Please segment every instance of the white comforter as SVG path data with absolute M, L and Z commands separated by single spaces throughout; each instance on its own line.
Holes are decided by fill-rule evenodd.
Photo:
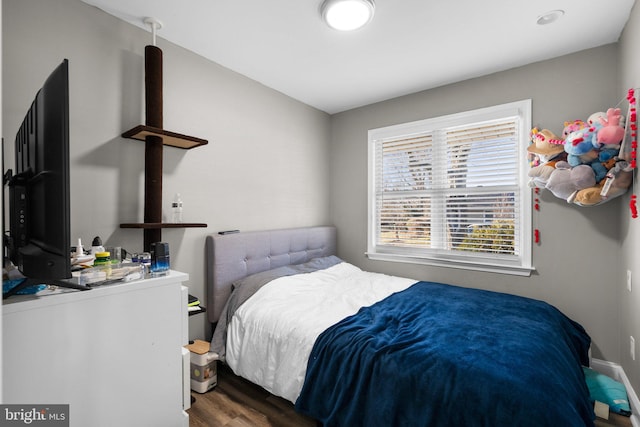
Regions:
M 303 386 L 308 357 L 316 339 L 321 332 L 342 319 L 357 312 L 362 306 L 369 306 L 396 292 L 403 290 L 414 284 L 415 280 L 362 271 L 353 265 L 344 262 L 326 269 L 310 273 L 279 278 L 264 286 L 235 312 L 228 328 L 226 348 L 226 361 L 235 373 L 261 386 L 273 394 L 295 403 Z

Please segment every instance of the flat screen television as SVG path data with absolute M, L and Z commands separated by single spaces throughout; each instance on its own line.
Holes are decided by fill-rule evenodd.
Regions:
M 66 58 L 49 76 L 35 97 L 15 137 L 15 172 L 9 171 L 5 174 L 5 180 L 9 187 L 9 211 L 10 227 L 9 234 L 5 235 L 6 255 L 26 278 L 20 285 L 3 294 L 5 298 L 25 287 L 35 284 L 54 284 L 60 286 L 81 289 L 89 289 L 67 280 L 72 277 L 71 270 L 70 223 L 69 130 L 69 66 Z

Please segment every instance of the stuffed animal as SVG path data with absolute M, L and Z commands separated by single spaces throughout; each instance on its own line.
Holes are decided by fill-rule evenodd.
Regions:
M 577 204 L 581 206 L 593 206 L 601 203 L 603 199 L 601 194 L 603 186 L 605 181 L 604 180 L 595 186 L 580 190 L 573 193 L 567 200 L 569 203 L 573 203 Z
M 564 141 L 547 129 L 538 130 L 536 127 L 531 132 L 531 143 L 527 149 L 528 152 L 536 155 L 540 158 L 540 163 L 544 163 L 556 156 L 564 151 Z
M 598 185 L 577 191 L 568 198 L 568 201 L 583 206 L 594 206 L 606 200 L 617 197 L 625 193 L 631 184 L 633 170 L 627 161 L 619 161 L 609 170 L 606 180 L 602 180 Z M 606 185 L 606 191 L 602 190 Z M 601 193 L 605 193 L 604 197 Z
M 599 130 L 603 127 L 603 121 L 601 120 L 606 120 L 607 116 L 605 112 L 596 112 L 589 116 L 587 123 L 589 127 L 593 130 L 592 139 L 592 143 L 597 150 L 601 146 L 597 142 L 597 134 Z
M 607 179 L 611 182 L 605 182 L 605 187 L 610 184 L 610 187 L 605 189 L 604 196 L 608 199 L 616 197 L 625 193 L 632 183 L 633 177 L 633 169 L 628 161 L 618 161 L 613 168 L 610 169 L 607 175 Z
M 593 127 L 587 128 L 586 127 L 570 133 L 565 140 L 564 147 L 564 151 L 568 153 L 567 162 L 573 167 L 583 164 L 588 164 L 597 159 L 598 157 L 598 153 L 594 148 L 592 142 L 595 130 Z
M 592 114 L 591 114 L 587 120 L 588 127 L 589 126 L 596 126 L 601 127 L 602 123 L 600 119 L 604 119 L 608 118 L 605 112 L 597 112 Z
M 555 167 L 546 164 L 542 164 L 531 168 L 528 173 L 529 179 L 528 186 L 532 188 L 545 188 L 548 181 L 552 173 L 555 169 Z
M 548 181 L 551 175 L 555 169 L 557 162 L 562 161 L 566 161 L 566 153 L 563 152 L 557 155 L 554 159 L 542 164 L 533 167 L 529 170 L 528 175 L 530 179 L 527 186 L 534 188 L 545 188 Z
M 596 183 L 598 183 L 606 177 L 608 171 L 615 165 L 618 158 L 617 157 L 619 150 L 613 149 L 604 149 L 598 152 L 598 158 L 589 164 L 594 171 L 595 175 Z
M 530 133 L 531 137 L 531 143 L 527 149 L 529 153 L 531 168 L 528 174 L 531 179 L 528 184 L 531 187 L 535 187 L 544 188 L 551 174 L 555 168 L 555 164 L 557 160 L 566 160 L 566 155 L 563 144 L 565 142 L 547 129 L 538 130 L 537 128 L 533 128 Z
M 575 120 L 571 122 L 569 121 L 565 121 L 564 123 L 563 134 L 563 139 L 566 139 L 571 132 L 575 132 L 590 126 L 582 120 Z
M 621 124 L 622 119 L 621 110 L 618 108 L 609 108 L 606 114 L 606 118 L 602 117 L 599 117 L 599 121 L 601 125 L 600 129 L 597 130 L 596 137 L 593 141 L 594 147 L 599 148 L 603 147 L 610 149 L 619 149 L 625 133 L 624 127 Z
M 566 162 L 560 161 L 556 163 L 556 168 L 551 174 L 546 184 L 545 188 L 549 189 L 556 197 L 566 200 L 574 193 L 583 189 L 595 186 L 595 177 L 593 169 L 587 165 L 579 165 L 573 168 Z

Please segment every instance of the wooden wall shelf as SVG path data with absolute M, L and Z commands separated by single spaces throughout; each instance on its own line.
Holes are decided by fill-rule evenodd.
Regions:
M 142 141 L 146 141 L 146 137 L 151 135 L 161 137 L 164 145 L 185 149 L 189 149 L 208 144 L 207 140 L 195 137 L 185 135 L 146 125 L 139 125 L 121 135 L 125 138 L 134 139 Z
M 206 228 L 208 224 L 202 223 L 152 223 L 149 222 L 145 223 L 124 223 L 120 224 L 120 228 L 150 229 L 169 228 Z
M 207 140 L 163 130 L 162 50 L 155 46 L 150 45 L 145 47 L 145 125 L 140 125 L 122 134 L 122 137 L 139 140 L 145 142 L 145 180 L 144 223 L 126 223 L 120 224 L 120 228 L 134 228 L 143 230 L 143 249 L 148 252 L 152 243 L 162 241 L 162 228 L 183 228 L 208 227 L 203 223 L 162 223 L 162 192 L 163 146 L 167 145 L 184 149 L 189 149 L 208 144 Z

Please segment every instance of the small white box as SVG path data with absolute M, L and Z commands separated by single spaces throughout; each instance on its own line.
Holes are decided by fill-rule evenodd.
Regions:
M 190 350 L 190 379 L 191 389 L 199 393 L 205 393 L 217 385 L 217 361 L 219 357 L 217 353 L 207 351 L 203 353 L 199 353 L 204 346 L 208 351 L 209 343 L 197 340 L 194 345 L 185 346 Z

